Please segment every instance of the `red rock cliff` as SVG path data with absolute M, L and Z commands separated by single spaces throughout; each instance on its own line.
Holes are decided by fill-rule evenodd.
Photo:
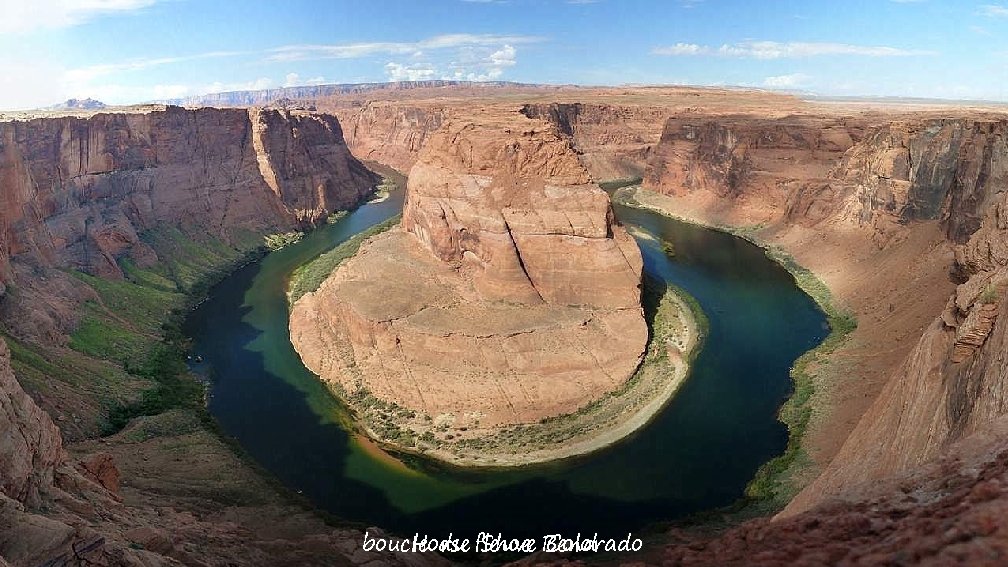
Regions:
M 947 451 L 952 443 L 971 434 L 984 431 L 1008 412 L 1008 365 L 1003 358 L 1008 346 L 1004 323 L 998 320 L 1005 307 L 1004 297 L 1008 284 L 1008 226 L 1005 221 L 1008 180 L 1008 152 L 1004 140 L 1008 121 L 936 121 L 919 124 L 888 126 L 865 139 L 865 144 L 848 152 L 843 163 L 871 164 L 860 168 L 861 187 L 870 195 L 873 187 L 883 187 L 881 202 L 894 203 L 893 212 L 909 223 L 922 217 L 939 221 L 949 240 L 966 242 L 957 248 L 955 263 L 949 269 L 960 282 L 943 311 L 927 327 L 906 361 L 898 368 L 824 473 L 790 505 L 787 514 L 806 509 L 828 495 L 851 493 L 864 480 L 908 470 Z M 871 167 L 882 171 L 873 175 Z
M 822 267 L 865 322 L 848 350 L 870 361 L 864 367 L 884 368 L 888 352 L 907 352 L 881 379 L 877 397 L 867 408 L 824 473 L 793 502 L 787 513 L 808 509 L 830 495 L 856 493 L 858 483 L 906 471 L 942 453 L 957 439 L 985 429 L 1008 410 L 1008 380 L 1001 354 L 1008 345 L 997 319 L 1002 309 L 1008 259 L 1004 196 L 1008 183 L 1008 150 L 1003 139 L 1008 123 L 1001 119 L 907 117 L 872 125 L 866 118 L 796 116 L 774 119 L 747 117 L 698 117 L 685 115 L 670 118 L 649 163 L 645 184 L 674 197 L 703 220 L 757 222 L 767 225 L 762 234 L 796 250 L 809 249 L 801 260 Z M 908 325 L 901 311 L 921 311 L 918 299 L 950 287 L 950 276 L 961 282 L 943 310 L 937 304 L 908 335 L 886 324 L 887 318 Z M 876 279 L 870 272 L 887 273 L 893 250 L 916 247 L 913 261 L 900 273 Z M 944 242 L 920 240 L 912 235 L 933 225 Z M 871 305 L 888 303 L 888 316 Z M 934 276 L 945 278 L 945 283 L 923 284 Z M 845 257 L 831 263 L 822 259 L 830 254 Z M 954 264 L 944 251 L 956 247 Z M 929 253 L 941 271 L 930 270 Z M 863 370 L 849 362 L 846 372 Z M 851 252 L 850 246 L 869 247 Z
M 161 222 L 226 238 L 237 228 L 263 232 L 317 221 L 329 212 L 356 204 L 371 188 L 376 178 L 348 153 L 338 121 L 330 116 L 275 111 L 202 109 L 192 111 L 170 106 L 165 110 L 145 113 L 99 114 L 87 119 L 67 117 L 0 124 L 0 281 L 9 282 L 13 276 L 10 264 L 12 257 L 33 265 L 77 268 L 115 277 L 121 275 L 114 258 L 127 253 L 148 257 L 151 253 L 139 240 L 138 233 Z

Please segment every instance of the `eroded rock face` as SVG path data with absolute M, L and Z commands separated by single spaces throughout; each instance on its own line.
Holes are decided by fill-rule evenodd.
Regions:
M 735 224 L 758 223 L 769 226 L 764 235 L 780 235 L 785 246 L 804 241 L 822 242 L 821 253 L 857 256 L 844 247 L 874 245 L 884 261 L 884 249 L 897 247 L 921 225 L 933 225 L 944 241 L 928 245 L 936 257 L 955 247 L 955 262 L 947 265 L 943 286 L 953 277 L 959 284 L 950 298 L 906 334 L 907 354 L 884 373 L 877 398 L 853 418 L 857 424 L 823 473 L 791 503 L 787 515 L 808 509 L 831 495 L 844 495 L 859 481 L 903 473 L 943 453 L 954 441 L 984 429 L 1008 411 L 1008 383 L 1003 354 L 1006 346 L 1002 319 L 1008 250 L 1005 192 L 1008 187 L 1008 148 L 1003 144 L 1008 123 L 1000 118 L 968 117 L 958 118 L 904 117 L 873 124 L 865 118 L 791 117 L 772 119 L 753 117 L 695 117 L 680 115 L 667 121 L 660 145 L 654 149 L 645 181 L 649 186 L 688 202 L 701 202 L 702 217 Z M 866 332 L 855 337 L 879 355 L 899 344 L 885 321 L 917 307 L 893 302 L 859 312 Z M 913 287 L 937 284 L 913 268 L 875 288 L 855 288 L 854 301 L 865 304 L 857 295 L 876 295 L 903 288 L 913 290 L 901 298 L 909 303 L 934 292 Z M 886 267 L 869 259 L 837 263 L 844 272 L 831 278 L 842 285 L 866 279 L 863 272 Z M 749 215 L 738 223 L 740 210 Z
M 521 112 L 531 118 L 537 118 L 553 122 L 562 133 L 572 137 L 579 151 L 581 160 L 596 179 L 607 180 L 640 177 L 644 172 L 652 147 L 659 141 L 660 127 L 672 111 L 667 107 L 644 105 L 622 105 L 590 103 L 541 103 L 524 105 Z
M 239 247 L 259 235 L 313 224 L 335 210 L 350 208 L 367 195 L 379 180 L 348 152 L 336 117 L 299 112 L 208 108 L 193 110 L 169 107 L 147 112 L 97 114 L 87 118 L 64 117 L 0 123 L 0 291 L 13 284 L 20 291 L 17 301 L 0 301 L 5 330 L 18 338 L 42 344 L 60 344 L 77 325 L 78 307 L 89 291 L 64 271 L 79 270 L 110 279 L 122 279 L 120 260 L 128 259 L 143 269 L 159 262 L 158 254 L 143 240 L 145 231 L 166 227 L 202 241 L 208 237 Z
M 369 101 L 333 109 L 343 125 L 347 144 L 357 158 L 377 161 L 407 173 L 416 161 L 420 151 L 427 141 L 444 123 L 452 111 L 441 104 L 419 105 L 400 105 L 384 103 L 380 101 Z
M 170 106 L 166 110 L 141 113 L 98 114 L 86 119 L 67 117 L 0 123 L 0 281 L 9 283 L 14 276 L 10 263 L 13 257 L 33 266 L 74 268 L 109 277 L 122 277 L 115 258 L 129 254 L 142 266 L 157 259 L 139 237 L 140 232 L 162 223 L 227 239 L 240 230 L 262 232 L 313 223 L 330 212 L 356 204 L 378 180 L 350 155 L 335 117 L 273 110 L 211 109 L 186 110 Z
M 331 275 L 318 291 L 299 300 L 291 314 L 291 340 L 309 368 L 350 395 L 364 389 L 380 399 L 466 429 L 492 429 L 568 413 L 618 387 L 635 371 L 644 350 L 648 332 L 640 308 L 641 255 L 624 228 L 614 223 L 607 195 L 595 186 L 566 139 L 546 123 L 508 116 L 495 120 L 451 122 L 434 135 L 411 172 L 402 226 L 371 240 Z
M 0 339 L 0 493 L 8 497 L 30 506 L 36 506 L 40 500 L 40 494 L 52 486 L 54 471 L 66 458 L 59 431 L 51 419 L 24 391 L 16 379 L 10 365 L 10 352 L 5 342 Z

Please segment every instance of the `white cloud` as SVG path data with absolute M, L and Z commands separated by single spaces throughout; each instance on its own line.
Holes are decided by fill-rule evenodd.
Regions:
M 378 55 L 404 55 L 433 50 L 498 46 L 506 44 L 514 45 L 541 42 L 544 38 L 533 36 L 485 34 L 445 34 L 414 42 L 369 42 L 323 45 L 290 45 L 271 49 L 267 61 L 299 61 L 321 59 L 346 59 L 361 58 Z
M 492 66 L 496 68 L 501 68 L 513 66 L 516 64 L 516 51 L 514 47 L 510 45 L 504 45 L 502 48 L 494 52 L 489 56 L 489 60 Z
M 145 8 L 155 4 L 156 0 L 34 0 L 30 1 L 18 0 L 1 0 L 0 5 L 0 34 L 25 34 L 40 29 L 52 29 L 69 27 L 81 24 L 100 16 L 118 13 L 125 13 Z
M 979 6 L 979 13 L 984 16 L 991 17 L 1008 17 L 1008 7 L 1001 5 L 987 4 Z
M 798 88 L 806 85 L 809 78 L 806 74 L 799 73 L 774 76 L 766 77 L 763 82 L 764 86 L 772 88 L 785 89 Z
M 417 81 L 433 79 L 436 75 L 436 71 L 428 67 L 402 65 L 398 63 L 390 62 L 385 65 L 386 72 L 390 80 L 395 81 Z
M 652 50 L 652 53 L 659 55 L 676 56 L 685 55 L 698 55 L 705 54 L 710 52 L 710 48 L 696 44 L 690 43 L 684 43 L 680 42 L 670 46 L 658 47 Z
M 818 42 L 786 42 L 764 41 L 747 41 L 733 44 L 724 44 L 716 49 L 711 47 L 694 44 L 679 43 L 671 46 L 653 48 L 652 53 L 658 55 L 680 56 L 687 55 L 706 55 L 710 54 L 727 57 L 766 59 L 803 58 L 821 56 L 835 56 L 896 57 L 934 54 L 929 51 L 903 49 L 885 46 L 866 46 L 842 43 Z
M 476 81 L 492 81 L 501 79 L 506 69 L 517 64 L 517 50 L 511 44 L 506 44 L 491 52 L 489 49 L 467 49 L 461 50 L 457 59 L 447 64 L 447 72 L 441 73 L 441 78 L 447 80 Z

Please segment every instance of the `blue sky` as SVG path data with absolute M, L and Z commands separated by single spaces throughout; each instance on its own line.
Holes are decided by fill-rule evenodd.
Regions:
M 829 1 L 629 0 L 366 0 L 362 1 L 84 0 L 0 0 L 0 108 L 25 108 L 52 104 L 70 97 L 93 97 L 108 103 L 128 103 L 218 91 L 322 83 L 448 78 L 594 85 L 651 84 L 732 85 L 800 90 L 829 95 L 877 95 L 1008 100 L 1008 3 L 922 0 Z

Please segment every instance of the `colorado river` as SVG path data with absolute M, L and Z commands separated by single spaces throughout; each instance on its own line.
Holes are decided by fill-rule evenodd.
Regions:
M 237 271 L 211 290 L 210 297 L 191 314 L 185 327 L 203 361 L 195 370 L 210 377 L 213 392 L 208 405 L 226 433 L 235 437 L 252 457 L 292 488 L 340 518 L 410 534 L 417 531 L 435 535 L 483 530 L 514 536 L 576 531 L 623 536 L 648 524 L 731 503 L 739 497 L 759 466 L 784 450 L 788 434 L 775 415 L 792 388 L 788 370 L 795 359 L 829 334 L 825 319 L 812 300 L 797 288 L 790 275 L 751 243 L 729 235 L 675 221 L 652 212 L 616 206 L 616 216 L 639 236 L 646 272 L 685 289 L 698 300 L 711 324 L 686 384 L 650 424 L 613 447 L 577 459 L 506 471 L 470 471 L 453 469 L 423 460 L 403 464 L 347 431 L 349 419 L 341 405 L 303 365 L 289 342 L 286 285 L 291 270 L 357 233 L 402 211 L 403 193 L 398 189 L 382 202 L 366 204 L 334 224 L 318 229 L 300 242 Z M 661 241 L 670 243 L 675 256 L 667 255 Z

